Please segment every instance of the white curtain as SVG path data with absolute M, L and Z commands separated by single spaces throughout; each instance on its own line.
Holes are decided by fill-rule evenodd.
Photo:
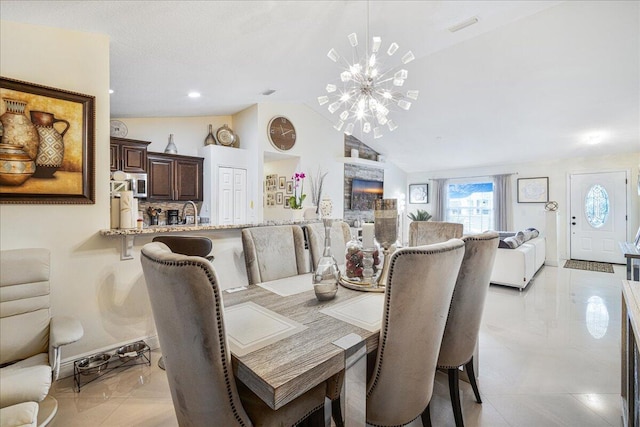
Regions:
M 433 185 L 432 192 L 433 205 L 432 220 L 435 221 L 446 221 L 446 208 L 447 192 L 446 187 L 448 179 L 433 179 L 432 181 Z
M 495 229 L 498 231 L 510 231 L 513 225 L 512 216 L 512 174 L 505 174 L 501 175 L 493 175 L 494 189 L 493 188 L 494 207 L 494 211 Z

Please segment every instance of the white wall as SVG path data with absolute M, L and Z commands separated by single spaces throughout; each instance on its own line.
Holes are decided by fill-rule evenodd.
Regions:
M 124 262 L 119 261 L 119 240 L 99 236 L 98 231 L 110 227 L 109 204 L 109 39 L 105 35 L 85 33 L 0 21 L 0 72 L 2 76 L 94 96 L 96 109 L 95 156 L 96 202 L 92 205 L 46 205 L 34 204 L 0 205 L 0 249 L 42 247 L 51 249 L 51 302 L 53 315 L 73 315 L 81 321 L 86 335 L 78 342 L 63 348 L 63 358 L 153 334 L 154 326 L 138 259 Z
M 586 158 L 556 159 L 545 162 L 513 163 L 515 164 L 490 167 L 441 171 L 430 173 L 415 173 L 409 174 L 408 183 L 423 183 L 436 178 L 459 178 L 475 176 L 483 176 L 507 173 L 517 173 L 512 178 L 513 212 L 514 230 L 519 230 L 530 227 L 534 227 L 545 233 L 545 215 L 544 204 L 533 204 L 517 203 L 517 178 L 549 177 L 549 200 L 554 200 L 558 202 L 559 257 L 566 260 L 569 256 L 569 242 L 568 231 L 569 215 L 568 211 L 569 203 L 568 181 L 569 175 L 573 173 L 600 172 L 619 170 L 629 170 L 627 240 L 632 240 L 640 224 L 640 199 L 637 188 L 638 174 L 640 167 L 640 152 L 625 154 Z M 414 211 L 419 208 L 433 213 L 433 206 L 429 204 L 418 205 L 411 203 L 408 207 L 409 211 Z

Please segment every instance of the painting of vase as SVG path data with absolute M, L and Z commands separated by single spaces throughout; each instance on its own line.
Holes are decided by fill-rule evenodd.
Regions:
M 33 177 L 44 178 L 51 178 L 56 171 L 62 166 L 64 155 L 64 145 L 63 138 L 65 134 L 69 129 L 70 123 L 65 120 L 55 118 L 53 114 L 41 111 L 31 111 L 30 114 L 32 123 L 34 124 L 39 136 L 39 145 L 37 155 L 35 159 L 36 171 Z M 65 126 L 61 133 L 54 127 L 54 123 L 63 123 Z
M 95 199 L 95 97 L 11 79 L 0 77 L 0 126 L 2 166 L 13 176 L 5 175 L 0 181 L 0 203 L 46 203 L 93 204 Z

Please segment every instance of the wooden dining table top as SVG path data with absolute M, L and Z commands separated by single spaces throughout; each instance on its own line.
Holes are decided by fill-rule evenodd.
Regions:
M 239 357 L 232 352 L 232 360 L 234 375 L 272 408 L 276 410 L 344 369 L 345 365 L 344 350 L 331 343 L 345 336 L 354 333 L 360 336 L 366 343 L 367 353 L 377 349 L 380 330 L 373 332 L 322 313 L 322 310 L 368 293 L 349 289 L 339 286 L 336 297 L 329 301 L 318 301 L 313 290 L 305 291 L 291 296 L 281 296 L 256 285 L 249 285 L 247 289 L 232 293 L 222 292 L 225 309 L 242 303 L 251 302 L 307 326 L 305 330 Z M 300 280 L 310 280 L 307 276 Z

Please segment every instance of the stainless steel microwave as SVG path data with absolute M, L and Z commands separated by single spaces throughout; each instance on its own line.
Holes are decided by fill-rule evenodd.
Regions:
M 148 195 L 148 175 L 145 173 L 125 173 L 121 171 L 116 171 L 112 173 L 113 180 L 111 189 L 112 193 L 125 190 L 133 191 L 133 196 L 137 198 L 146 198 Z M 126 183 L 126 189 L 122 184 L 122 183 Z

